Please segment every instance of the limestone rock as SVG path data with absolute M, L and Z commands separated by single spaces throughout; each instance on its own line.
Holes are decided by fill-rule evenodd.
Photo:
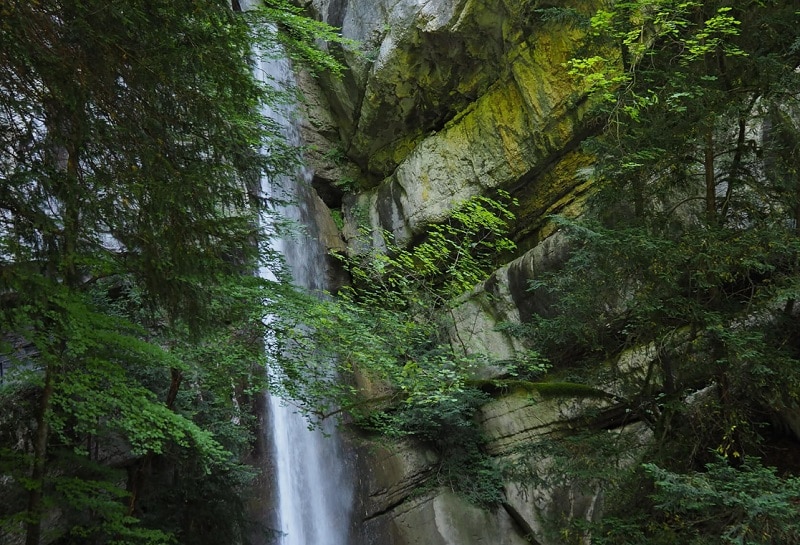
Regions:
M 546 397 L 524 393 L 512 393 L 491 401 L 482 407 L 477 418 L 487 438 L 486 452 L 496 456 L 510 455 L 521 445 L 529 444 L 545 435 L 566 428 L 570 420 L 575 418 L 592 405 L 599 407 L 603 403 L 596 400 L 579 400 L 572 396 L 559 397 L 551 396 Z
M 329 97 L 339 115 L 345 141 L 351 142 L 350 155 L 367 170 L 381 177 L 402 159 L 427 131 L 437 128 L 482 92 L 499 74 L 503 65 L 497 61 L 502 55 L 505 28 L 511 18 L 511 10 L 519 11 L 522 3 L 497 0 L 482 2 L 459 0 L 313 0 L 312 6 L 322 19 L 342 29 L 343 36 L 360 41 L 363 50 L 361 56 L 347 51 L 341 53 L 351 72 L 342 81 L 328 81 Z
M 349 277 L 339 260 L 332 256 L 331 252 L 341 253 L 346 251 L 346 245 L 336 224 L 333 219 L 331 210 L 326 205 L 317 193 L 313 193 L 309 201 L 309 212 L 313 218 L 312 222 L 317 231 L 316 235 L 325 253 L 325 261 L 324 265 L 325 277 L 324 285 L 327 290 L 334 292 L 349 282 Z
M 499 323 L 519 323 L 519 312 L 505 289 L 508 284 L 499 284 L 497 292 L 489 293 L 484 286 L 479 286 L 462 302 L 450 311 L 454 323 L 450 331 L 450 343 L 456 351 L 465 354 L 486 354 L 499 363 L 483 370 L 478 374 L 477 378 L 494 378 L 503 374 L 503 362 L 516 360 L 526 349 L 518 339 L 496 329 Z
M 525 545 L 529 543 L 522 534 L 514 521 L 504 509 L 498 508 L 493 511 L 488 511 L 470 504 L 449 491 L 437 490 L 426 495 L 415 498 L 399 506 L 390 513 L 372 520 L 368 523 L 368 534 L 373 537 L 367 542 L 371 545 Z
M 590 105 L 574 88 L 564 65 L 579 44 L 580 30 L 539 20 L 534 10 L 540 3 L 515 0 L 304 0 L 301 4 L 361 44 L 362 53 L 344 49 L 331 50 L 350 68 L 341 79 L 326 78 L 302 86 L 310 101 L 304 129 L 313 148 L 308 156 L 317 171 L 315 187 L 329 208 L 341 205 L 344 226 L 341 230 L 351 252 L 364 251 L 367 243 L 381 248 L 384 228 L 400 243 L 413 241 L 432 223 L 444 221 L 463 201 L 503 189 L 519 200 L 512 236 L 519 246 L 519 257 L 498 269 L 452 310 L 451 344 L 464 353 L 484 353 L 499 363 L 482 371 L 480 379 L 504 374 L 503 361 L 523 357 L 526 345 L 496 328 L 498 323 L 524 323 L 534 314 L 549 314 L 552 302 L 547 293 L 529 290 L 529 281 L 561 264 L 567 256 L 564 236 L 547 223 L 549 214 L 577 215 L 590 188 L 582 175 L 593 161 L 578 146 L 592 130 L 585 118 Z M 569 484 L 547 488 L 507 483 L 505 504 L 493 510 L 481 510 L 441 488 L 422 492 L 439 461 L 433 451 L 407 441 L 397 445 L 364 446 L 360 452 L 362 513 L 370 543 L 392 545 L 494 545 L 551 544 L 542 521 L 549 515 L 592 519 L 602 506 L 602 494 Z M 487 436 L 486 453 L 509 461 L 519 446 L 565 428 L 587 407 L 607 408 L 607 400 L 508 393 L 486 404 L 475 417 Z M 558 5 L 589 11 L 594 0 L 568 0 Z M 360 386 L 378 396 L 384 386 L 362 378 Z M 345 190 L 334 182 L 351 178 L 356 181 Z M 363 228 L 372 229 L 372 241 L 363 240 Z M 337 245 L 338 229 L 325 236 Z
M 410 441 L 403 441 L 390 444 L 364 444 L 358 457 L 365 463 L 360 484 L 362 501 L 363 519 L 368 520 L 388 511 L 405 501 L 414 494 L 429 476 L 438 459 L 432 451 Z
M 424 230 L 426 224 L 443 220 L 459 204 L 473 196 L 501 187 L 521 187 L 552 166 L 554 159 L 564 154 L 583 136 L 580 109 L 575 108 L 563 69 L 545 65 L 539 56 L 548 55 L 556 57 L 550 61 L 557 66 L 567 58 L 567 45 L 546 43 L 554 38 L 542 35 L 538 44 L 521 48 L 509 76 L 494 84 L 491 89 L 438 133 L 425 139 L 410 153 L 391 176 L 375 189 L 361 196 L 357 205 L 371 211 L 371 221 L 376 229 L 386 229 L 394 233 L 398 240 L 404 240 Z M 565 194 L 580 184 L 574 172 L 550 192 Z M 551 88 L 544 91 L 540 87 L 553 79 Z
M 361 175 L 357 166 L 345 156 L 345 145 L 340 139 L 338 126 L 331 113 L 331 108 L 317 80 L 304 71 L 300 71 L 296 78 L 298 89 L 302 98 L 301 106 L 302 114 L 298 120 L 304 146 L 304 162 L 313 172 L 313 187 L 327 206 L 331 208 L 340 208 L 344 192 L 348 185 L 355 188 Z
M 575 483 L 557 485 L 549 489 L 529 484 L 509 483 L 506 487 L 507 500 L 505 508 L 537 543 L 555 545 L 562 542 L 558 539 L 554 539 L 553 535 L 558 533 L 560 523 L 566 526 L 567 522 L 579 519 L 589 522 L 596 522 L 603 508 L 603 494 L 600 487 L 588 488 Z
M 597 483 L 576 481 L 565 477 L 551 458 L 533 458 L 525 460 L 513 455 L 514 462 L 526 464 L 531 472 L 540 476 L 540 482 L 507 482 L 505 488 L 505 508 L 536 543 L 557 545 L 563 542 L 558 537 L 560 526 L 567 527 L 570 521 L 581 520 L 588 522 L 596 522 L 602 514 L 605 499 L 604 492 Z M 630 447 L 630 457 L 622 463 L 636 464 L 638 454 L 651 442 L 652 434 L 643 423 L 639 422 L 606 431 L 611 435 L 616 435 Z
M 324 103 L 324 113 L 312 110 L 307 114 L 311 161 L 317 166 L 318 191 L 329 206 L 337 205 L 343 194 L 332 182 L 343 179 L 353 183 L 349 191 L 376 186 L 345 202 L 345 215 L 365 217 L 368 225 L 377 231 L 388 228 L 400 242 L 422 232 L 429 223 L 443 220 L 465 199 L 503 187 L 519 199 L 519 228 L 514 236 L 524 249 L 533 245 L 527 241 L 538 236 L 546 215 L 570 209 L 586 187 L 576 173 L 592 160 L 575 150 L 589 131 L 583 118 L 589 104 L 575 90 L 564 66 L 578 44 L 579 30 L 538 20 L 530 4 L 521 0 L 315 0 L 305 2 L 320 18 L 341 29 L 344 36 L 358 40 L 369 53 L 361 57 L 348 50 L 337 53 L 349 69 L 342 79 L 324 79 L 321 85 L 303 84 L 313 105 Z M 567 6 L 585 10 L 593 2 L 574 0 Z
M 547 315 L 552 302 L 549 295 L 541 290 L 530 290 L 530 282 L 544 272 L 553 271 L 567 258 L 567 241 L 562 232 L 556 232 L 518 258 L 501 267 L 470 293 L 464 296 L 459 304 L 451 311 L 454 324 L 450 332 L 451 344 L 455 349 L 464 353 L 480 353 L 500 362 L 519 359 L 524 356 L 526 348 L 522 342 L 508 333 L 497 329 L 498 324 L 519 324 L 529 320 L 533 314 Z M 502 365 L 484 370 L 480 378 L 490 378 L 503 375 Z
M 561 65 L 574 40 L 562 25 L 555 33 L 537 20 L 530 3 L 518 0 L 314 0 L 307 3 L 320 18 L 342 29 L 342 35 L 360 41 L 363 54 L 343 50 L 337 53 L 350 68 L 344 78 L 326 80 L 325 88 L 350 156 L 368 173 L 379 180 L 394 169 L 430 132 L 439 130 L 485 94 L 498 96 L 497 91 L 489 92 L 490 87 L 519 87 L 528 106 L 537 110 L 537 115 L 546 116 L 554 101 L 561 101 L 570 90 L 570 84 Z M 587 2 L 568 2 L 579 8 Z

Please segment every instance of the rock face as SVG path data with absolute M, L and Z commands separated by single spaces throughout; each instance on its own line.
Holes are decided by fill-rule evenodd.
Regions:
M 574 149 L 589 130 L 581 122 L 587 104 L 575 93 L 563 63 L 571 57 L 578 33 L 566 26 L 537 22 L 537 15 L 522 0 L 468 1 L 443 0 L 417 1 L 316 0 L 311 5 L 332 24 L 342 26 L 344 35 L 361 41 L 367 49 L 375 47 L 373 60 L 368 52 L 362 57 L 345 56 L 351 67 L 350 75 L 339 81 L 322 82 L 329 112 L 339 130 L 338 141 L 330 145 L 359 167 L 358 186 L 368 188 L 349 205 L 369 212 L 371 225 L 391 230 L 402 239 L 420 231 L 428 223 L 443 219 L 459 201 L 501 187 L 521 197 L 524 217 L 539 222 L 543 213 L 576 190 L 575 172 L 584 159 Z
M 437 209 L 419 214 L 416 206 L 438 203 L 440 197 L 462 199 L 482 188 L 523 183 L 550 168 L 571 149 L 585 129 L 580 124 L 583 97 L 575 95 L 563 65 L 575 47 L 576 30 L 539 21 L 529 2 L 518 0 L 469 1 L 461 0 L 315 0 L 308 3 L 311 10 L 361 44 L 362 52 L 338 52 L 350 69 L 343 79 L 322 81 L 329 121 L 320 120 L 320 129 L 331 137 L 331 122 L 338 130 L 338 140 L 332 146 L 360 167 L 361 182 L 367 186 L 394 184 L 411 193 L 404 215 L 423 223 L 426 217 L 436 217 Z
M 534 313 L 546 316 L 550 300 L 545 293 L 528 291 L 529 281 L 543 271 L 553 270 L 566 259 L 566 243 L 560 233 L 554 233 L 530 250 L 497 270 L 485 281 L 464 297 L 461 303 L 453 309 L 454 328 L 451 332 L 451 344 L 465 353 L 479 353 L 490 354 L 499 360 L 513 359 L 525 350 L 516 339 L 494 329 L 497 323 L 521 323 L 527 321 Z
M 507 512 L 501 508 L 490 512 L 471 505 L 450 492 L 444 491 L 413 498 L 394 509 L 390 515 L 385 515 L 368 523 L 375 528 L 369 528 L 371 538 L 366 542 L 370 545 L 440 545 L 463 544 L 522 545 L 530 543 L 516 529 L 516 523 Z
M 516 522 L 505 509 L 499 508 L 491 512 L 476 507 L 449 491 L 436 489 L 420 492 L 420 487 L 430 475 L 432 467 L 436 460 L 435 454 L 410 443 L 401 443 L 388 448 L 373 449 L 361 454 L 369 460 L 363 472 L 362 490 L 364 499 L 364 543 L 370 545 L 433 545 L 470 544 L 522 545 L 527 543 Z
M 327 225 L 326 245 L 340 250 L 343 243 L 355 246 L 358 229 L 389 230 L 400 243 L 422 233 L 429 224 L 444 220 L 460 203 L 476 195 L 492 195 L 504 189 L 519 201 L 512 236 L 520 248 L 519 256 L 499 269 L 455 308 L 451 344 L 465 352 L 480 351 L 501 360 L 516 357 L 525 347 L 494 329 L 498 321 L 520 322 L 535 312 L 547 312 L 547 296 L 527 291 L 530 278 L 564 260 L 564 245 L 546 221 L 547 214 L 577 214 L 588 187 L 576 174 L 591 163 L 577 146 L 592 130 L 585 120 L 588 103 L 574 88 L 564 65 L 576 49 L 580 31 L 563 22 L 549 22 L 535 9 L 539 3 L 522 0 L 306 0 L 301 3 L 310 13 L 341 29 L 344 36 L 361 42 L 360 50 L 331 50 L 349 69 L 342 79 L 300 79 L 308 103 L 304 128 L 309 146 L 308 161 L 316 171 L 314 185 L 321 197 L 317 214 L 334 216 L 341 238 Z M 505 504 L 493 511 L 481 510 L 444 489 L 419 489 L 437 463 L 436 454 L 409 443 L 391 446 L 364 446 L 359 458 L 366 461 L 360 482 L 366 543 L 397 545 L 558 544 L 541 522 L 548 516 L 591 519 L 601 510 L 602 494 L 565 485 L 535 489 L 508 482 Z M 564 400 L 508 395 L 484 406 L 478 418 L 489 440 L 487 451 L 500 459 L 513 460 L 515 445 L 560 429 L 578 410 Z M 580 12 L 592 9 L 593 0 L 569 0 L 558 5 Z M 486 378 L 501 370 L 485 369 Z

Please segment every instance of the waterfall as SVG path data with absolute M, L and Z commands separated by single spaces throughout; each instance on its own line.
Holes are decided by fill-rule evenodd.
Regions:
M 307 421 L 292 406 L 273 396 L 269 396 L 268 408 L 270 412 L 271 438 L 278 509 L 276 524 L 281 535 L 276 542 L 282 545 L 349 545 L 350 540 L 353 487 L 345 468 L 342 446 L 334 427 L 330 424 L 322 430 L 309 430 Z M 304 167 L 280 180 L 261 179 L 264 194 L 290 201 L 291 205 L 282 206 L 277 213 L 298 223 L 305 229 L 295 236 L 274 241 L 272 246 L 283 254 L 297 286 L 314 290 L 323 289 L 325 276 L 324 249 L 314 234 L 316 230 L 308 207 L 313 194 L 310 169 Z M 288 59 L 268 59 L 259 62 L 256 71 L 258 76 L 272 85 L 290 87 L 294 76 Z M 292 107 L 267 109 L 266 114 L 282 126 L 289 144 L 300 145 L 301 139 Z

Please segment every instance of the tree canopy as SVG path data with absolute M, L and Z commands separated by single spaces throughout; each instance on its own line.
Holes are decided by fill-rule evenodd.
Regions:
M 22 533 L 25 543 L 125 543 L 220 542 L 243 537 L 242 509 L 231 503 L 224 514 L 202 497 L 227 495 L 235 501 L 250 472 L 236 459 L 249 449 L 248 403 L 253 403 L 252 389 L 263 383 L 263 304 L 283 283 L 258 280 L 253 274 L 261 265 L 274 269 L 282 280 L 280 259 L 256 244 L 261 237 L 258 214 L 267 209 L 259 184 L 261 177 L 287 171 L 296 161 L 296 152 L 285 143 L 277 126 L 263 114 L 263 106 L 284 100 L 283 92 L 253 76 L 254 54 L 275 55 L 282 46 L 296 60 L 321 70 L 338 68 L 335 62 L 312 47 L 313 38 L 338 39 L 332 29 L 304 18 L 298 9 L 281 0 L 271 0 L 243 14 L 226 1 L 96 0 L 7 1 L 0 3 L 0 277 L 0 335 L 3 371 L 0 400 L 9 411 L 0 418 L 3 447 L 0 451 L 0 541 Z M 170 481 L 171 503 L 164 487 L 151 487 L 153 474 Z M 55 507 L 62 518 L 42 523 Z M 168 505 L 160 512 L 147 506 Z M 207 520 L 225 521 L 210 527 Z
M 799 34 L 800 13 L 793 2 L 640 0 L 608 3 L 588 19 L 572 20 L 586 28 L 585 53 L 570 62 L 570 71 L 593 102 L 602 133 L 585 144 L 598 160 L 591 174 L 595 189 L 581 219 L 556 219 L 570 238 L 571 255 L 563 271 L 538 278 L 531 288 L 557 296 L 553 314 L 536 318 L 530 330 L 534 343 L 562 373 L 613 389 L 626 408 L 621 422 L 641 422 L 652 436 L 652 447 L 641 455 L 654 464 L 624 481 L 618 467 L 607 466 L 606 482 L 628 500 L 596 535 L 602 543 L 788 543 L 798 538 L 789 518 L 770 519 L 756 497 L 750 505 L 735 503 L 740 494 L 764 494 L 761 477 L 774 483 L 797 469 L 792 457 L 776 445 L 799 440 L 800 432 L 793 423 L 800 386 L 800 334 L 797 323 L 800 187 L 797 180 Z M 777 502 L 797 516 L 795 495 Z M 719 510 L 731 509 L 728 527 Z M 793 477 L 780 486 L 797 487 Z

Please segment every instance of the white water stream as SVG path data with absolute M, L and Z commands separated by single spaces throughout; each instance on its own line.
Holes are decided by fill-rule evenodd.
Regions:
M 341 444 L 334 428 L 310 431 L 304 418 L 290 405 L 270 395 L 269 405 L 274 462 L 278 504 L 277 529 L 281 534 L 276 543 L 283 545 L 349 545 L 350 539 L 353 492 L 352 480 L 348 478 Z M 266 195 L 285 198 L 294 204 L 276 210 L 281 216 L 290 218 L 305 227 L 305 233 L 273 242 L 273 247 L 283 253 L 297 286 L 314 290 L 323 289 L 325 276 L 324 249 L 314 235 L 313 218 L 309 212 L 309 200 L 312 196 L 311 173 L 307 168 L 299 168 L 295 174 L 276 181 L 262 179 L 262 190 Z M 288 60 L 263 60 L 256 68 L 257 75 L 275 86 L 292 85 L 293 75 Z M 268 109 L 266 114 L 285 128 L 285 135 L 290 145 L 301 145 L 301 139 L 292 108 Z M 269 276 L 268 270 L 261 273 Z

